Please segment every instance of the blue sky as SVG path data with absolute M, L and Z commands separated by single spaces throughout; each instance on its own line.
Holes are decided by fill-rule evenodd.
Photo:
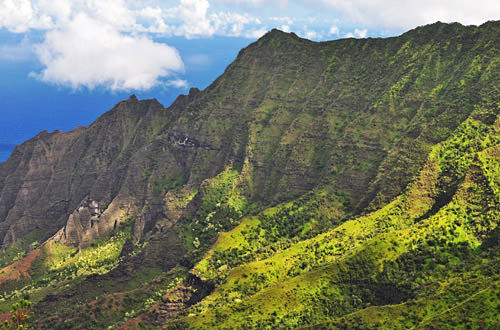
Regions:
M 44 130 L 70 130 L 79 125 L 87 125 L 119 101 L 134 93 L 140 98 L 156 97 L 167 107 L 179 93 L 186 93 L 190 87 L 204 88 L 220 74 L 241 49 L 273 28 L 294 32 L 303 37 L 318 41 L 350 37 L 362 38 L 394 36 L 414 27 L 438 21 L 478 25 L 488 20 L 500 19 L 500 2 L 496 0 L 419 0 L 296 0 L 105 0 L 0 0 L 0 135 L 0 162 L 7 158 L 14 146 Z

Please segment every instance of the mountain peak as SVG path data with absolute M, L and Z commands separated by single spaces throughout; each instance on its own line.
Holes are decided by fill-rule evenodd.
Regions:
M 472 32 L 474 30 L 461 24 L 456 22 L 452 23 L 445 23 L 438 21 L 433 23 L 425 25 L 420 26 L 406 32 L 402 35 L 419 36 L 425 40 L 437 36 L 450 36 L 448 37 L 458 36 L 466 31 Z
M 259 39 L 259 41 L 264 40 L 306 40 L 310 41 L 310 40 L 302 38 L 297 35 L 293 32 L 285 32 L 281 30 L 274 28 L 272 30 L 268 32 Z
M 283 31 L 276 28 L 274 28 L 267 33 L 265 34 L 273 37 L 286 36 L 290 34 L 288 33 Z

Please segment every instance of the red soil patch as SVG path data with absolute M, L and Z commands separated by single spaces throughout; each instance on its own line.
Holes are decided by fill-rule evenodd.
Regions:
M 120 326 L 115 329 L 117 330 L 139 329 L 139 323 L 144 320 L 143 319 L 145 315 L 145 314 L 153 312 L 159 305 L 159 303 L 156 303 L 156 304 L 152 306 L 146 311 L 141 313 L 135 317 L 127 321 L 123 324 Z
M 29 254 L 25 257 L 21 259 L 16 261 L 0 270 L 0 285 L 8 281 L 13 280 L 18 280 L 22 278 L 22 277 L 26 278 L 31 279 L 31 277 L 28 271 L 31 267 L 32 263 L 40 253 L 40 249 L 36 249 Z
M 65 280 L 64 280 L 60 282 L 56 283 L 56 288 L 58 288 L 72 281 L 68 279 L 67 279 Z
M 0 323 L 2 323 L 2 324 L 7 320 L 11 320 L 11 313 L 6 313 L 4 314 L 0 314 Z

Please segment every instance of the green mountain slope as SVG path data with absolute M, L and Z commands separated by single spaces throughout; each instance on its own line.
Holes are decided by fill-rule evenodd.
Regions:
M 187 311 L 188 315 L 180 318 L 195 328 L 214 326 L 218 328 L 281 327 L 296 327 L 333 319 L 323 327 L 355 328 L 370 329 L 384 327 L 391 329 L 468 326 L 487 326 L 493 328 L 499 321 L 500 298 L 497 285 L 500 278 L 498 240 L 498 221 L 500 214 L 498 189 L 500 168 L 500 116 L 494 125 L 488 125 L 473 119 L 465 121 L 450 139 L 434 147 L 422 170 L 403 195 L 377 212 L 345 222 L 331 231 L 284 248 L 277 246 L 271 255 L 249 262 L 244 258 L 240 266 L 230 268 L 224 263 L 226 255 L 239 255 L 232 250 L 242 246 L 236 237 L 246 240 L 246 245 L 262 243 L 240 233 L 237 227 L 231 235 L 233 244 L 228 244 L 225 236 L 219 237 L 219 244 L 193 269 L 204 278 L 216 279 L 220 284 L 212 294 Z M 440 202 L 440 196 L 455 187 L 446 204 Z M 450 168 L 454 169 L 455 179 L 449 180 Z M 478 296 L 488 297 L 487 301 L 477 301 Z
M 415 29 L 393 39 L 349 39 L 316 43 L 274 30 L 243 50 L 221 76 L 203 92 L 194 89 L 166 109 L 154 100 L 139 101 L 134 97 L 122 102 L 90 126 L 70 132 L 43 133 L 17 148 L 12 157 L 0 166 L 0 230 L 4 248 L 0 253 L 0 311 L 7 313 L 12 303 L 23 297 L 32 299 L 38 328 L 218 328 L 402 328 L 491 327 L 498 323 L 500 175 L 500 49 L 500 22 L 489 22 L 479 27 L 437 23 Z

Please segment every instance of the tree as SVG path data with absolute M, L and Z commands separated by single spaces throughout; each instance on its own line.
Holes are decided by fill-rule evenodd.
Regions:
M 20 301 L 12 305 L 11 314 L 11 320 L 5 320 L 3 327 L 6 330 L 19 330 L 34 329 L 28 326 L 28 320 L 33 316 L 33 312 L 30 312 L 31 306 L 32 304 L 29 300 L 21 299 Z

